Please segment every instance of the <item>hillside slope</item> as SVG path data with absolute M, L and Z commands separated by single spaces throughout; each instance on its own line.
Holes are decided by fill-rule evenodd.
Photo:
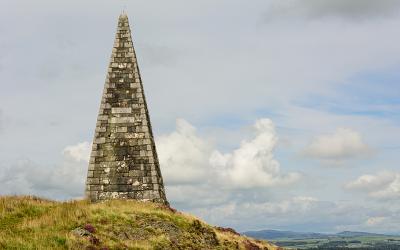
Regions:
M 258 241 L 239 235 L 232 230 L 213 227 L 201 222 L 197 219 L 158 204 L 117 200 L 96 204 L 91 204 L 86 201 L 57 202 L 31 197 L 1 197 L 0 202 L 0 249 L 99 249 L 103 250 L 112 249 L 246 249 L 250 250 L 263 249 L 277 249 L 277 247 L 265 241 Z

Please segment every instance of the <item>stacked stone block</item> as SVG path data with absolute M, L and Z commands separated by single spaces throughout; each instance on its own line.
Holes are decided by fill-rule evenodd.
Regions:
M 88 171 L 86 187 L 86 195 L 93 202 L 111 199 L 132 199 L 157 202 L 167 204 L 162 178 L 147 107 L 135 52 L 132 41 L 128 18 L 124 13 L 119 18 L 117 31 L 107 75 L 98 117 Z

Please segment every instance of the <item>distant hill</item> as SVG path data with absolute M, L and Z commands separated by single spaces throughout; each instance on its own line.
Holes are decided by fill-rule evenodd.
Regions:
M 375 233 L 361 232 L 345 231 L 334 234 L 329 234 L 309 232 L 298 232 L 290 231 L 270 230 L 262 230 L 258 231 L 251 231 L 243 232 L 244 235 L 260 239 L 268 239 L 270 240 L 286 238 L 291 239 L 305 239 L 316 238 L 339 237 L 351 237 L 372 236 L 390 236 L 392 235 L 377 234 Z
M 260 239 L 265 239 L 267 238 L 271 240 L 283 238 L 295 239 L 296 238 L 302 239 L 313 238 L 326 237 L 326 235 L 324 234 L 309 232 L 297 232 L 289 231 L 269 230 L 262 230 L 258 231 L 248 231 L 243 233 L 244 235 Z
M 376 250 L 400 250 L 400 236 L 389 235 L 361 232 L 344 231 L 336 234 L 327 234 L 308 232 L 279 231 L 275 230 L 261 230 L 259 231 L 253 231 L 245 232 L 242 234 L 259 239 L 268 239 L 276 245 L 290 249 L 327 249 L 331 250 L 336 249 L 346 249 L 359 250 L 363 249 Z
M 0 197 L 0 249 L 38 249 L 42 250 L 51 249 L 81 249 L 96 250 L 129 249 L 218 249 L 274 250 L 279 248 L 263 240 L 255 240 L 241 235 L 230 229 L 211 226 L 189 215 L 184 214 L 168 207 L 158 204 L 128 200 L 115 200 L 102 203 L 91 204 L 86 201 L 57 202 L 31 197 Z
M 388 236 L 390 235 L 380 234 L 364 232 L 358 232 L 348 231 L 345 231 L 335 234 L 336 236 L 345 237 L 353 237 L 370 236 Z

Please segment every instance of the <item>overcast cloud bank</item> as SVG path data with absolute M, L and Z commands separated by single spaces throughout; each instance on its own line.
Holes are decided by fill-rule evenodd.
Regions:
M 383 0 L 379 1 L 371 0 L 350 0 L 352 1 L 344 0 L 309 0 L 305 1 L 299 0 L 291 0 L 287 1 L 278 1 L 272 2 L 271 7 L 268 11 L 266 16 L 270 19 L 285 19 L 293 17 L 304 17 L 308 19 L 335 18 L 341 18 L 353 20 L 367 20 L 373 18 L 389 17 L 399 13 L 400 7 L 399 1 L 395 0 Z

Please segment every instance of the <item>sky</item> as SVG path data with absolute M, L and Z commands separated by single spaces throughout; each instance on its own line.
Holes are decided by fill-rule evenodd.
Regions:
M 129 16 L 154 132 L 168 199 L 173 207 L 199 217 L 212 224 L 234 228 L 240 231 L 266 229 L 324 232 L 337 232 L 347 230 L 400 234 L 400 168 L 398 161 L 400 148 L 400 1 L 394 0 L 286 0 L 216 0 L 191 1 L 183 0 L 160 1 L 60 0 L 0 0 L 0 195 L 29 194 L 60 200 L 76 199 L 83 196 L 89 153 L 119 14 L 125 8 Z

